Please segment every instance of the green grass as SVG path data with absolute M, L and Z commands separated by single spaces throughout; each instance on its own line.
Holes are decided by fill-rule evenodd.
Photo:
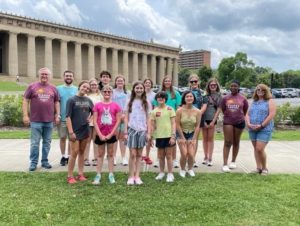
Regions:
M 237 174 L 197 174 L 195 178 L 189 178 L 181 179 L 176 175 L 175 183 L 169 184 L 164 181 L 159 182 L 154 179 L 155 173 L 146 173 L 141 176 L 145 184 L 141 186 L 126 186 L 127 175 L 123 173 L 116 173 L 117 184 L 113 185 L 108 184 L 107 174 L 103 174 L 103 183 L 99 186 L 92 186 L 91 180 L 73 185 L 67 185 L 66 180 L 66 173 L 0 173 L 0 194 L 1 200 L 0 217 L 2 225 L 248 225 L 299 225 L 300 195 L 299 191 L 300 183 L 300 175 L 270 175 L 265 177 L 257 175 Z M 89 172 L 87 175 L 91 178 L 95 175 Z
M 24 129 L 20 130 L 0 130 L 0 139 L 29 139 L 30 137 L 30 129 L 26 130 L 22 130 Z M 54 132 L 53 130 L 53 136 L 52 134 L 53 139 L 58 139 L 58 135 L 56 129 Z
M 1 81 L 0 84 L 0 90 L 3 91 L 26 91 L 24 90 L 28 87 L 27 86 L 19 84 L 15 82 L 3 81 Z

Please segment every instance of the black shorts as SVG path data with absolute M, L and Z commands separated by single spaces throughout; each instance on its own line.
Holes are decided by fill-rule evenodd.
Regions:
M 209 125 L 212 121 L 213 120 L 205 120 L 206 124 Z M 215 124 L 216 126 L 217 122 L 216 120 L 214 124 Z
M 204 117 L 201 117 L 200 126 L 200 128 L 203 128 L 205 126 L 204 123 L 205 122 Z
M 175 146 L 175 142 L 174 145 L 170 145 L 169 141 L 170 141 L 171 138 L 157 138 L 156 141 L 156 147 L 159 148 L 165 148 Z
M 243 121 L 240 123 L 232 125 L 234 127 L 239 129 L 243 129 L 247 126 L 246 125 L 245 121 Z M 223 125 L 230 125 L 232 124 L 228 124 L 224 123 Z
M 98 135 L 96 135 L 95 142 L 94 140 L 95 144 L 100 145 L 102 145 L 106 143 L 109 144 L 115 143 L 117 140 L 115 135 L 113 136 L 108 140 L 103 141 L 101 140 L 100 139 Z

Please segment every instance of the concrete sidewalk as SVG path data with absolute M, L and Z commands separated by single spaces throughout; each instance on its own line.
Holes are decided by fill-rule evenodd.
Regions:
M 267 161 L 270 174 L 271 173 L 300 173 L 300 141 L 287 142 L 279 141 L 271 141 L 267 146 L 266 150 L 267 152 Z M 29 151 L 30 141 L 27 139 L 0 139 L 0 171 L 19 171 L 28 172 L 29 162 Z M 237 169 L 233 172 L 243 172 L 248 173 L 254 169 L 255 169 L 255 163 L 252 146 L 250 141 L 241 141 L 240 152 L 237 161 Z M 52 140 L 51 149 L 49 156 L 49 161 L 53 168 L 49 170 L 42 169 L 39 162 L 37 171 L 44 172 L 48 172 L 67 171 L 67 166 L 62 167 L 59 163 L 61 156 L 59 148 L 59 140 Z M 223 141 L 215 141 L 215 149 L 213 162 L 214 166 L 208 167 L 202 164 L 199 168 L 195 168 L 195 172 L 221 172 L 222 162 L 222 153 Z M 120 166 L 121 158 L 118 151 L 117 160 L 118 164 L 115 168 L 115 171 L 121 171 L 128 172 L 128 166 Z M 202 144 L 200 141 L 196 159 L 199 163 L 203 158 L 203 153 Z M 143 163 L 142 169 L 149 171 L 158 172 L 158 169 L 150 165 L 147 170 Z M 151 149 L 151 159 L 156 159 L 156 148 Z M 95 171 L 95 167 L 90 166 L 85 167 L 85 171 Z M 107 162 L 105 159 L 104 171 L 107 171 Z M 180 155 L 179 149 L 177 149 L 177 159 L 179 159 Z M 127 157 L 129 151 L 126 151 Z M 175 172 L 179 170 L 176 168 Z M 92 154 L 92 149 L 90 153 Z

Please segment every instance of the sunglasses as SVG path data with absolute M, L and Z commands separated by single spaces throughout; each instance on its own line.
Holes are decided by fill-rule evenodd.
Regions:
M 198 83 L 198 80 L 191 80 L 190 83 Z

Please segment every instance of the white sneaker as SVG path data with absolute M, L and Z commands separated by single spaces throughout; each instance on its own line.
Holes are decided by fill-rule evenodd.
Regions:
M 162 172 L 158 174 L 158 177 L 157 175 L 155 179 L 158 180 L 162 180 L 164 178 L 165 174 L 165 173 Z
M 193 170 L 188 170 L 188 174 L 192 177 L 195 177 L 195 174 Z
M 128 165 L 128 161 L 126 157 L 125 156 L 122 160 L 122 164 L 123 166 L 127 166 Z
M 167 176 L 166 182 L 174 182 L 174 177 L 173 173 L 168 173 Z
M 173 160 L 173 167 L 175 168 L 179 168 L 179 165 L 177 160 Z
M 135 184 L 135 180 L 134 177 L 130 177 L 127 182 L 127 185 L 134 185 Z
M 114 158 L 114 166 L 118 165 L 117 164 L 116 158 Z
M 202 161 L 202 164 L 207 165 L 208 161 L 209 160 L 205 159 Z
M 153 166 L 156 168 L 160 167 L 159 166 L 159 161 L 158 160 L 156 161 L 155 162 Z
M 235 162 L 231 162 L 229 165 L 229 169 L 236 169 L 237 167 Z
M 135 184 L 140 185 L 144 184 L 143 183 L 143 182 L 140 177 L 135 177 Z
M 199 163 L 198 163 L 195 161 L 193 165 L 194 168 L 198 168 L 199 167 Z
M 212 161 L 208 161 L 207 166 L 213 166 L 213 165 Z
M 230 172 L 231 171 L 229 167 L 227 166 L 229 165 L 225 165 L 222 167 L 222 171 L 226 173 Z
M 180 169 L 179 174 L 182 178 L 185 178 L 186 175 L 186 171 L 185 170 L 181 170 Z

